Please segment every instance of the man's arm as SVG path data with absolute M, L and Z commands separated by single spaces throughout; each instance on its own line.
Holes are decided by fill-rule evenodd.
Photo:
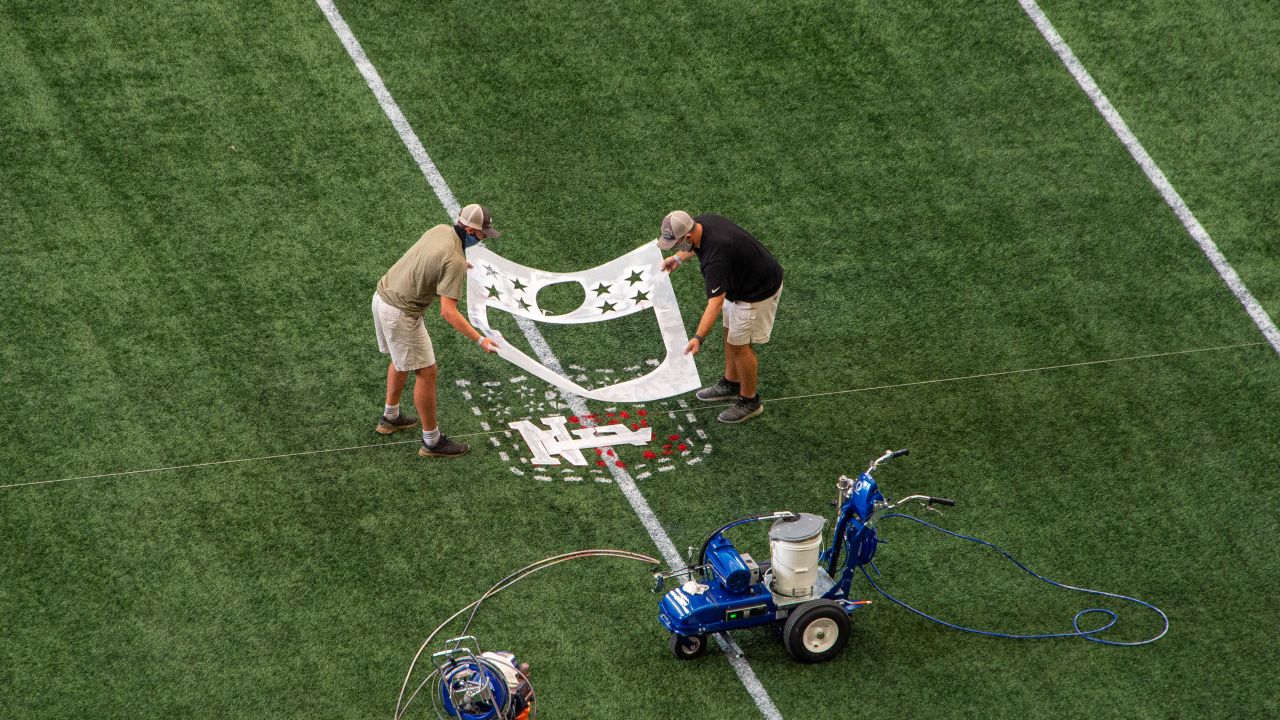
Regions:
M 440 296 L 440 313 L 442 318 L 459 332 L 472 341 L 480 344 L 481 348 L 487 352 L 496 352 L 498 345 L 495 341 L 489 338 L 482 338 L 482 336 L 459 311 L 457 305 L 457 299 L 444 296 Z
M 706 308 L 696 330 L 695 335 L 689 342 L 684 351 L 686 354 L 691 353 L 695 354 L 700 350 L 701 342 L 713 328 L 717 319 L 721 313 L 725 298 L 725 293 L 720 294 L 709 298 Z
M 692 251 L 680 251 L 664 259 L 662 269 L 667 272 L 672 272 L 681 264 L 697 254 Z

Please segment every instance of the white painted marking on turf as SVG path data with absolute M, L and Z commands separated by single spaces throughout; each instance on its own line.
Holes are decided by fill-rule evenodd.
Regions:
M 1198 220 L 1085 68 L 1034 0 L 1019 0 L 1020 4 L 1079 85 L 1150 180 L 1210 261 L 1224 282 L 1241 303 L 1276 352 L 1280 354 L 1280 330 L 1246 286 Z
M 338 10 L 331 0 L 316 0 L 380 104 L 451 218 L 456 217 L 459 211 L 456 199 Z M 684 568 L 683 562 L 677 550 L 646 501 L 625 469 L 610 465 L 608 469 L 671 568 Z M 716 636 L 722 650 L 760 711 L 767 718 L 781 720 L 782 716 L 748 663 L 730 651 L 722 639 Z M 561 375 L 566 374 L 534 323 L 526 318 L 517 317 L 518 325 L 543 364 Z M 577 416 L 589 415 L 584 399 L 567 392 L 560 393 Z

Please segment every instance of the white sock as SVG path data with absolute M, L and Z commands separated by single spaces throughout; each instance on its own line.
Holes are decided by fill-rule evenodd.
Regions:
M 430 430 L 424 430 L 422 433 L 424 443 L 429 447 L 434 447 L 439 441 L 441 437 L 441 433 L 437 425 L 437 427 Z
M 398 404 L 393 405 L 387 404 L 384 409 L 384 416 L 389 419 L 397 419 L 400 415 L 400 405 Z

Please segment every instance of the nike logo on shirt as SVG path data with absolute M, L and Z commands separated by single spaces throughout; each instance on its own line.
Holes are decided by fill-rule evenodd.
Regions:
M 712 290 L 712 294 L 718 293 L 718 292 L 720 289 L 720 287 L 716 287 L 716 288 Z

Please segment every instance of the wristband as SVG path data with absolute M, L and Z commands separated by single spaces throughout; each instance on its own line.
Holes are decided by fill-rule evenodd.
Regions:
M 699 344 L 701 344 L 705 341 L 705 337 L 701 335 L 695 334 L 693 336 L 694 339 L 698 340 Z
M 682 263 L 683 262 L 681 258 L 677 255 L 672 255 L 674 256 L 671 256 L 675 261 L 677 267 L 679 267 Z
M 486 338 L 482 335 L 477 339 L 476 343 L 483 348 L 483 343 Z

